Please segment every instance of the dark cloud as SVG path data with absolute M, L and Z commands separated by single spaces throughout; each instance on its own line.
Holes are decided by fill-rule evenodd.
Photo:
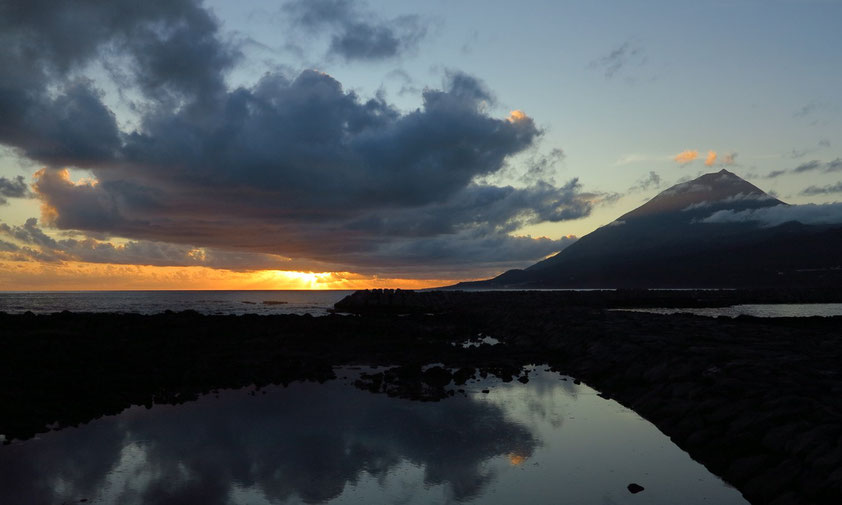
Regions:
M 471 262 L 484 270 L 522 265 L 562 249 L 571 239 L 553 240 L 511 236 L 521 225 L 586 217 L 594 203 L 607 201 L 608 196 L 584 193 L 575 179 L 560 187 L 546 183 L 546 174 L 536 174 L 518 189 L 478 182 L 503 170 L 512 156 L 534 148 L 542 133 L 529 116 L 517 110 L 507 119 L 490 116 L 495 96 L 480 80 L 458 71 L 447 71 L 441 89 L 424 88 L 419 109 L 402 114 L 381 95 L 365 100 L 325 73 L 309 70 L 293 75 L 281 72 L 267 73 L 256 84 L 228 90 L 224 76 L 237 59 L 237 51 L 220 37 L 217 21 L 200 3 L 186 0 L 135 3 L 124 0 L 46 6 L 29 3 L 7 8 L 0 20 L 0 63 L 0 142 L 47 166 L 35 174 L 34 190 L 44 205 L 45 224 L 90 235 L 128 238 L 130 244 L 116 247 L 92 239 L 26 246 L 33 256 L 151 264 L 197 264 L 186 255 L 195 248 L 220 252 L 212 257 L 242 269 L 250 260 L 257 269 L 289 257 L 315 264 L 377 272 L 381 268 L 421 273 L 432 268 L 453 272 Z M 120 70 L 116 78 L 139 93 L 137 129 L 124 132 L 94 82 L 80 77 L 93 63 Z M 380 30 L 356 5 L 345 1 L 293 2 L 286 7 L 306 29 L 327 26 L 344 30 L 362 23 Z M 402 18 L 389 27 L 404 46 L 413 21 Z M 74 182 L 66 166 L 89 169 L 92 180 Z
M 0 205 L 6 204 L 7 202 L 6 198 L 25 198 L 30 196 L 29 190 L 23 176 L 18 176 L 13 179 L 9 179 L 4 177 L 0 177 Z
M 98 240 L 92 237 L 55 239 L 46 234 L 38 225 L 36 218 L 30 218 L 22 225 L 11 225 L 0 222 L 0 234 L 15 241 L 11 242 L 0 241 L 0 252 L 14 252 L 17 260 L 30 260 L 54 262 L 65 261 L 77 261 L 95 263 L 125 264 L 161 266 L 199 266 L 237 270 L 268 269 L 294 269 L 301 268 L 302 264 L 280 256 L 255 253 L 245 253 L 203 248 L 161 242 L 145 241 L 129 241 L 116 245 L 107 240 Z
M 763 226 L 770 227 L 793 221 L 805 224 L 837 224 L 842 223 L 842 203 L 833 203 L 829 204 L 781 205 L 739 211 L 731 210 L 720 210 L 700 221 L 706 223 L 739 222 L 756 222 Z
M 654 171 L 650 171 L 648 175 L 638 180 L 637 183 L 630 188 L 629 191 L 644 191 L 648 190 L 652 188 L 656 189 L 661 186 L 662 180 L 660 176 Z
M 0 241 L 0 252 L 14 252 L 19 251 L 20 247 L 13 243 L 8 242 L 1 240 Z
M 822 167 L 822 163 L 817 160 L 812 160 L 808 162 L 803 163 L 791 170 L 795 173 L 800 173 L 812 171 L 817 170 Z
M 594 60 L 589 64 L 589 68 L 594 68 L 603 71 L 606 79 L 611 79 L 625 67 L 634 64 L 639 66 L 645 64 L 646 58 L 643 49 L 631 41 L 627 41 L 604 56 Z
M 500 171 L 508 157 L 533 145 L 540 133 L 530 118 L 522 114 L 503 120 L 491 118 L 483 111 L 494 98 L 482 83 L 462 73 L 451 72 L 443 90 L 424 90 L 422 108 L 402 115 L 381 98 L 363 101 L 326 74 L 308 70 L 292 80 L 269 74 L 251 89 L 234 89 L 208 125 L 191 123 L 178 113 L 149 117 L 145 131 L 127 135 L 119 164 L 95 170 L 99 184 L 74 184 L 65 173 L 49 169 L 38 173 L 35 189 L 56 214 L 53 223 L 60 228 L 102 232 L 133 238 L 308 258 L 326 263 L 372 268 L 401 264 L 418 267 L 449 262 L 462 264 L 467 251 L 492 242 L 500 247 L 473 258 L 478 267 L 499 261 L 527 262 L 561 249 L 562 241 L 535 241 L 507 236 L 521 224 L 579 218 L 589 214 L 592 205 L 575 180 L 559 188 L 539 181 L 524 189 L 473 184 L 475 178 Z M 444 248 L 426 259 L 418 254 L 423 241 L 435 238 L 463 246 Z
M 50 249 L 55 249 L 59 246 L 55 240 L 47 235 L 38 227 L 36 218 L 28 218 L 23 226 L 10 226 L 5 223 L 0 223 L 0 232 L 29 245 L 33 245 Z
M 0 115 L 0 142 L 16 149 L 28 158 L 54 166 L 97 166 L 118 160 L 122 136 L 113 114 L 102 102 L 101 93 L 90 80 L 82 78 L 93 60 L 107 64 L 115 59 L 119 67 L 129 69 L 127 80 L 151 100 L 146 106 L 166 110 L 182 108 L 190 110 L 199 119 L 225 90 L 223 73 L 235 60 L 237 53 L 217 38 L 217 21 L 197 1 L 185 0 L 137 2 L 126 0 L 105 2 L 81 0 L 77 2 L 3 2 L 0 18 Z
M 812 160 L 801 164 L 789 170 L 783 169 L 770 172 L 764 177 L 768 178 L 775 178 L 788 173 L 800 174 L 808 172 L 818 171 L 822 171 L 826 173 L 842 171 L 842 158 L 838 158 L 829 162 L 822 162 L 818 160 Z
M 525 183 L 532 184 L 541 181 L 554 183 L 558 167 L 567 156 L 561 148 L 554 148 L 547 155 L 537 154 L 530 157 L 525 164 L 526 169 L 520 179 Z
M 97 92 L 88 82 L 79 81 L 64 85 L 60 95 L 53 99 L 45 97 L 39 101 L 31 103 L 27 110 L 15 110 L 0 123 L 0 140 L 14 146 L 28 158 L 52 165 L 92 166 L 115 160 L 120 144 L 118 129 L 114 115 L 103 105 Z M 0 97 L 1 102 L 14 97 Z M 0 108 L 8 109 L 5 104 L 0 103 Z
M 842 193 L 842 183 L 835 183 L 837 184 L 822 186 L 810 186 L 803 190 L 801 194 L 808 195 L 818 195 L 825 194 Z
M 401 16 L 391 20 L 380 20 L 361 3 L 348 0 L 295 0 L 285 5 L 285 10 L 291 17 L 294 24 L 313 32 L 327 32 L 332 35 L 328 54 L 340 57 L 347 61 L 358 60 L 381 60 L 395 57 L 416 48 L 420 40 L 426 35 L 427 25 L 416 15 Z

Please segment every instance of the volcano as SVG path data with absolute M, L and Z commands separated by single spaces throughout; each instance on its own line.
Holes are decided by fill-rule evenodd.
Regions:
M 784 222 L 773 226 L 756 220 L 716 219 L 724 215 L 743 215 L 788 205 L 727 170 L 721 170 L 668 188 L 641 206 L 590 233 L 559 253 L 522 270 L 510 270 L 491 280 L 460 283 L 453 287 L 459 289 L 622 288 L 724 288 L 833 286 L 842 281 L 842 225 L 807 225 L 797 221 Z

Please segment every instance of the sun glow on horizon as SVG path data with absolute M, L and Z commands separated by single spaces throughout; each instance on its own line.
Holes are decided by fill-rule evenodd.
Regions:
M 5 291 L 122 290 L 349 290 L 383 288 L 422 289 L 453 284 L 465 279 L 431 279 L 391 278 L 348 272 L 318 272 L 271 270 L 240 271 L 210 268 L 201 266 L 159 266 L 82 262 L 72 261 L 48 263 L 44 262 L 6 260 L 0 259 L 0 290 Z

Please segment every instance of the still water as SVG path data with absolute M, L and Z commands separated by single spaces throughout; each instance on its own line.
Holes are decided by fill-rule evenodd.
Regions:
M 842 303 L 812 303 L 808 304 L 746 304 L 714 308 L 652 308 L 630 309 L 615 309 L 628 311 L 653 313 L 667 315 L 683 313 L 712 317 L 717 317 L 721 316 L 734 318 L 743 315 L 768 318 L 773 317 L 825 317 L 842 316 Z
M 262 315 L 279 314 L 301 314 L 324 315 L 334 304 L 353 291 L 314 291 L 271 290 L 267 291 L 76 291 L 54 292 L 0 292 L 0 312 L 19 313 L 29 311 L 36 313 L 51 313 L 66 310 L 73 312 L 107 312 L 153 314 L 169 310 L 176 311 L 193 310 L 205 314 L 258 314 Z
M 469 382 L 464 393 L 439 402 L 415 402 L 357 390 L 350 385 L 356 370 L 338 370 L 341 379 L 323 384 L 297 383 L 254 393 L 250 390 L 227 391 L 179 406 L 135 407 L 80 427 L 42 434 L 39 438 L 0 447 L 0 503 L 34 503 L 161 504 L 184 503 L 219 504 L 431 504 L 460 503 L 507 504 L 746 504 L 743 498 L 683 452 L 652 425 L 615 402 L 597 396 L 595 390 L 539 368 L 531 371 L 529 383 Z M 626 490 L 631 482 L 646 488 L 636 495 Z

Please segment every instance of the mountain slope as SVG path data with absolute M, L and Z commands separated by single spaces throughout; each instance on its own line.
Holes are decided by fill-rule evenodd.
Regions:
M 817 285 L 842 280 L 842 262 L 842 227 L 808 226 L 793 221 L 774 227 L 763 227 L 755 222 L 705 223 L 706 218 L 719 211 L 729 210 L 736 212 L 786 204 L 730 172 L 723 170 L 669 188 L 638 208 L 585 236 L 558 254 L 523 270 L 511 270 L 493 279 L 455 285 L 461 289 L 571 288 L 608 288 L 641 287 L 657 288 L 752 287 L 790 285 Z

